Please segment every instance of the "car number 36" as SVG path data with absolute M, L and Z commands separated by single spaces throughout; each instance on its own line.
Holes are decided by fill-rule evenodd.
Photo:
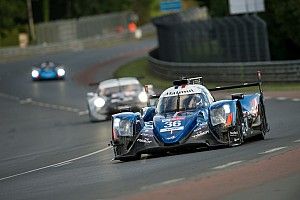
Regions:
M 178 127 L 181 126 L 181 121 L 177 120 L 175 121 L 170 121 L 164 122 L 165 126 L 164 124 L 164 128 Z

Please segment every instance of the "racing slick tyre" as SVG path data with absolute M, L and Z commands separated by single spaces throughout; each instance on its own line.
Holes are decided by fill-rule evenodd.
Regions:
M 133 156 L 128 156 L 120 158 L 118 159 L 123 162 L 127 162 L 131 161 L 138 160 L 142 157 L 140 156 L 142 155 L 138 154 Z
M 229 141 L 228 139 L 228 144 L 230 147 L 237 146 L 241 145 L 243 143 L 244 139 L 242 128 L 242 114 L 241 110 L 239 106 L 237 106 L 236 115 L 236 124 L 234 130 L 235 131 L 229 131 L 228 134 Z
M 88 105 L 88 109 L 89 121 L 91 122 L 95 122 L 95 120 L 91 114 L 91 111 L 89 106 Z
M 132 141 L 127 137 L 120 137 L 120 144 L 116 146 L 115 151 L 117 155 L 121 155 L 126 154 L 129 148 L 132 144 Z M 129 161 L 138 160 L 142 157 L 141 156 L 140 154 L 136 154 L 134 155 L 130 155 L 122 156 L 118 158 L 119 160 L 125 162 Z
M 103 119 L 98 119 L 91 114 L 91 111 L 89 105 L 88 107 L 88 111 L 89 121 L 92 122 L 98 122 L 108 120 L 110 119 L 110 116 L 108 115 L 103 115 Z
M 260 117 L 261 123 L 260 128 L 260 132 L 257 136 L 258 141 L 259 140 L 263 140 L 265 139 L 265 135 L 269 128 L 268 127 L 267 121 L 266 118 L 265 109 L 262 99 L 261 99 L 259 103 L 258 109 Z

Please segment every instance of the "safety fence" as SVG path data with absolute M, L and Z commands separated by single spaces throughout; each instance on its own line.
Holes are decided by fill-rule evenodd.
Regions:
M 101 15 L 82 17 L 74 19 L 60 20 L 37 24 L 35 27 L 36 31 L 37 44 L 48 43 L 62 42 L 81 39 L 97 36 L 101 36 L 110 33 L 126 31 L 132 12 L 119 12 L 117 13 L 103 14 Z
M 159 44 L 158 55 L 161 60 L 173 62 L 238 62 L 261 61 L 266 61 L 270 60 L 267 27 L 265 22 L 256 15 L 234 16 L 219 18 L 211 18 L 204 20 L 196 17 L 201 10 L 194 9 L 189 11 L 171 14 L 154 19 L 153 22 L 157 29 Z
M 258 70 L 262 72 L 263 77 L 263 81 L 268 82 L 300 82 L 300 60 L 286 61 L 275 61 L 253 62 L 243 62 L 221 63 L 188 63 L 170 62 L 164 61 L 157 59 L 158 54 L 158 50 L 156 49 L 149 53 L 148 59 L 151 71 L 155 74 L 162 78 L 169 79 L 177 79 L 181 77 L 188 77 L 203 76 L 205 81 L 218 82 L 232 83 L 237 82 L 249 82 L 257 80 L 256 74 Z
M 65 51 L 79 51 L 88 48 L 94 48 L 105 47 L 121 42 L 138 40 L 135 37 L 134 33 L 131 33 L 127 30 L 120 33 L 111 33 L 100 36 L 91 37 L 83 39 L 77 40 L 67 41 L 63 42 L 46 44 L 30 46 L 26 48 L 15 47 L 5 48 L 0 48 L 0 60 L 13 59 L 21 56 L 31 56 L 35 55 L 55 53 Z M 154 36 L 155 34 L 155 29 L 152 24 L 148 24 L 141 27 L 143 37 Z

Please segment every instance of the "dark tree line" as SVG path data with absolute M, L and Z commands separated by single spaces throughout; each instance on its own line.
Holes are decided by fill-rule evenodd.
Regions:
M 140 19 L 139 23 L 142 24 L 150 21 L 152 16 L 159 14 L 159 4 L 160 0 L 32 0 L 34 22 L 36 23 L 61 19 L 76 18 L 83 16 L 107 13 L 128 10 L 134 11 L 139 15 Z M 257 14 L 267 22 L 269 33 L 270 46 L 272 59 L 299 59 L 300 55 L 300 0 L 265 0 L 266 12 Z M 0 39 L 10 36 L 10 30 L 27 31 L 27 13 L 26 0 L 0 0 Z M 209 14 L 213 17 L 220 17 L 229 15 L 228 0 L 182 0 L 184 5 L 190 5 L 207 6 L 209 10 Z

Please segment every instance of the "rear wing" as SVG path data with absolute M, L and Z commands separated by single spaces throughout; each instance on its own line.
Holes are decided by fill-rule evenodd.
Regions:
M 258 80 L 257 82 L 245 83 L 236 85 L 220 86 L 213 88 L 207 90 L 212 91 L 217 91 L 233 89 L 240 88 L 252 87 L 257 86 L 259 89 L 260 94 L 263 96 L 262 85 L 261 76 L 261 72 L 259 71 L 257 71 L 257 80 Z
M 203 82 L 203 77 L 192 77 L 194 78 L 189 78 L 187 79 L 190 85 L 191 84 L 197 84 L 204 85 Z

